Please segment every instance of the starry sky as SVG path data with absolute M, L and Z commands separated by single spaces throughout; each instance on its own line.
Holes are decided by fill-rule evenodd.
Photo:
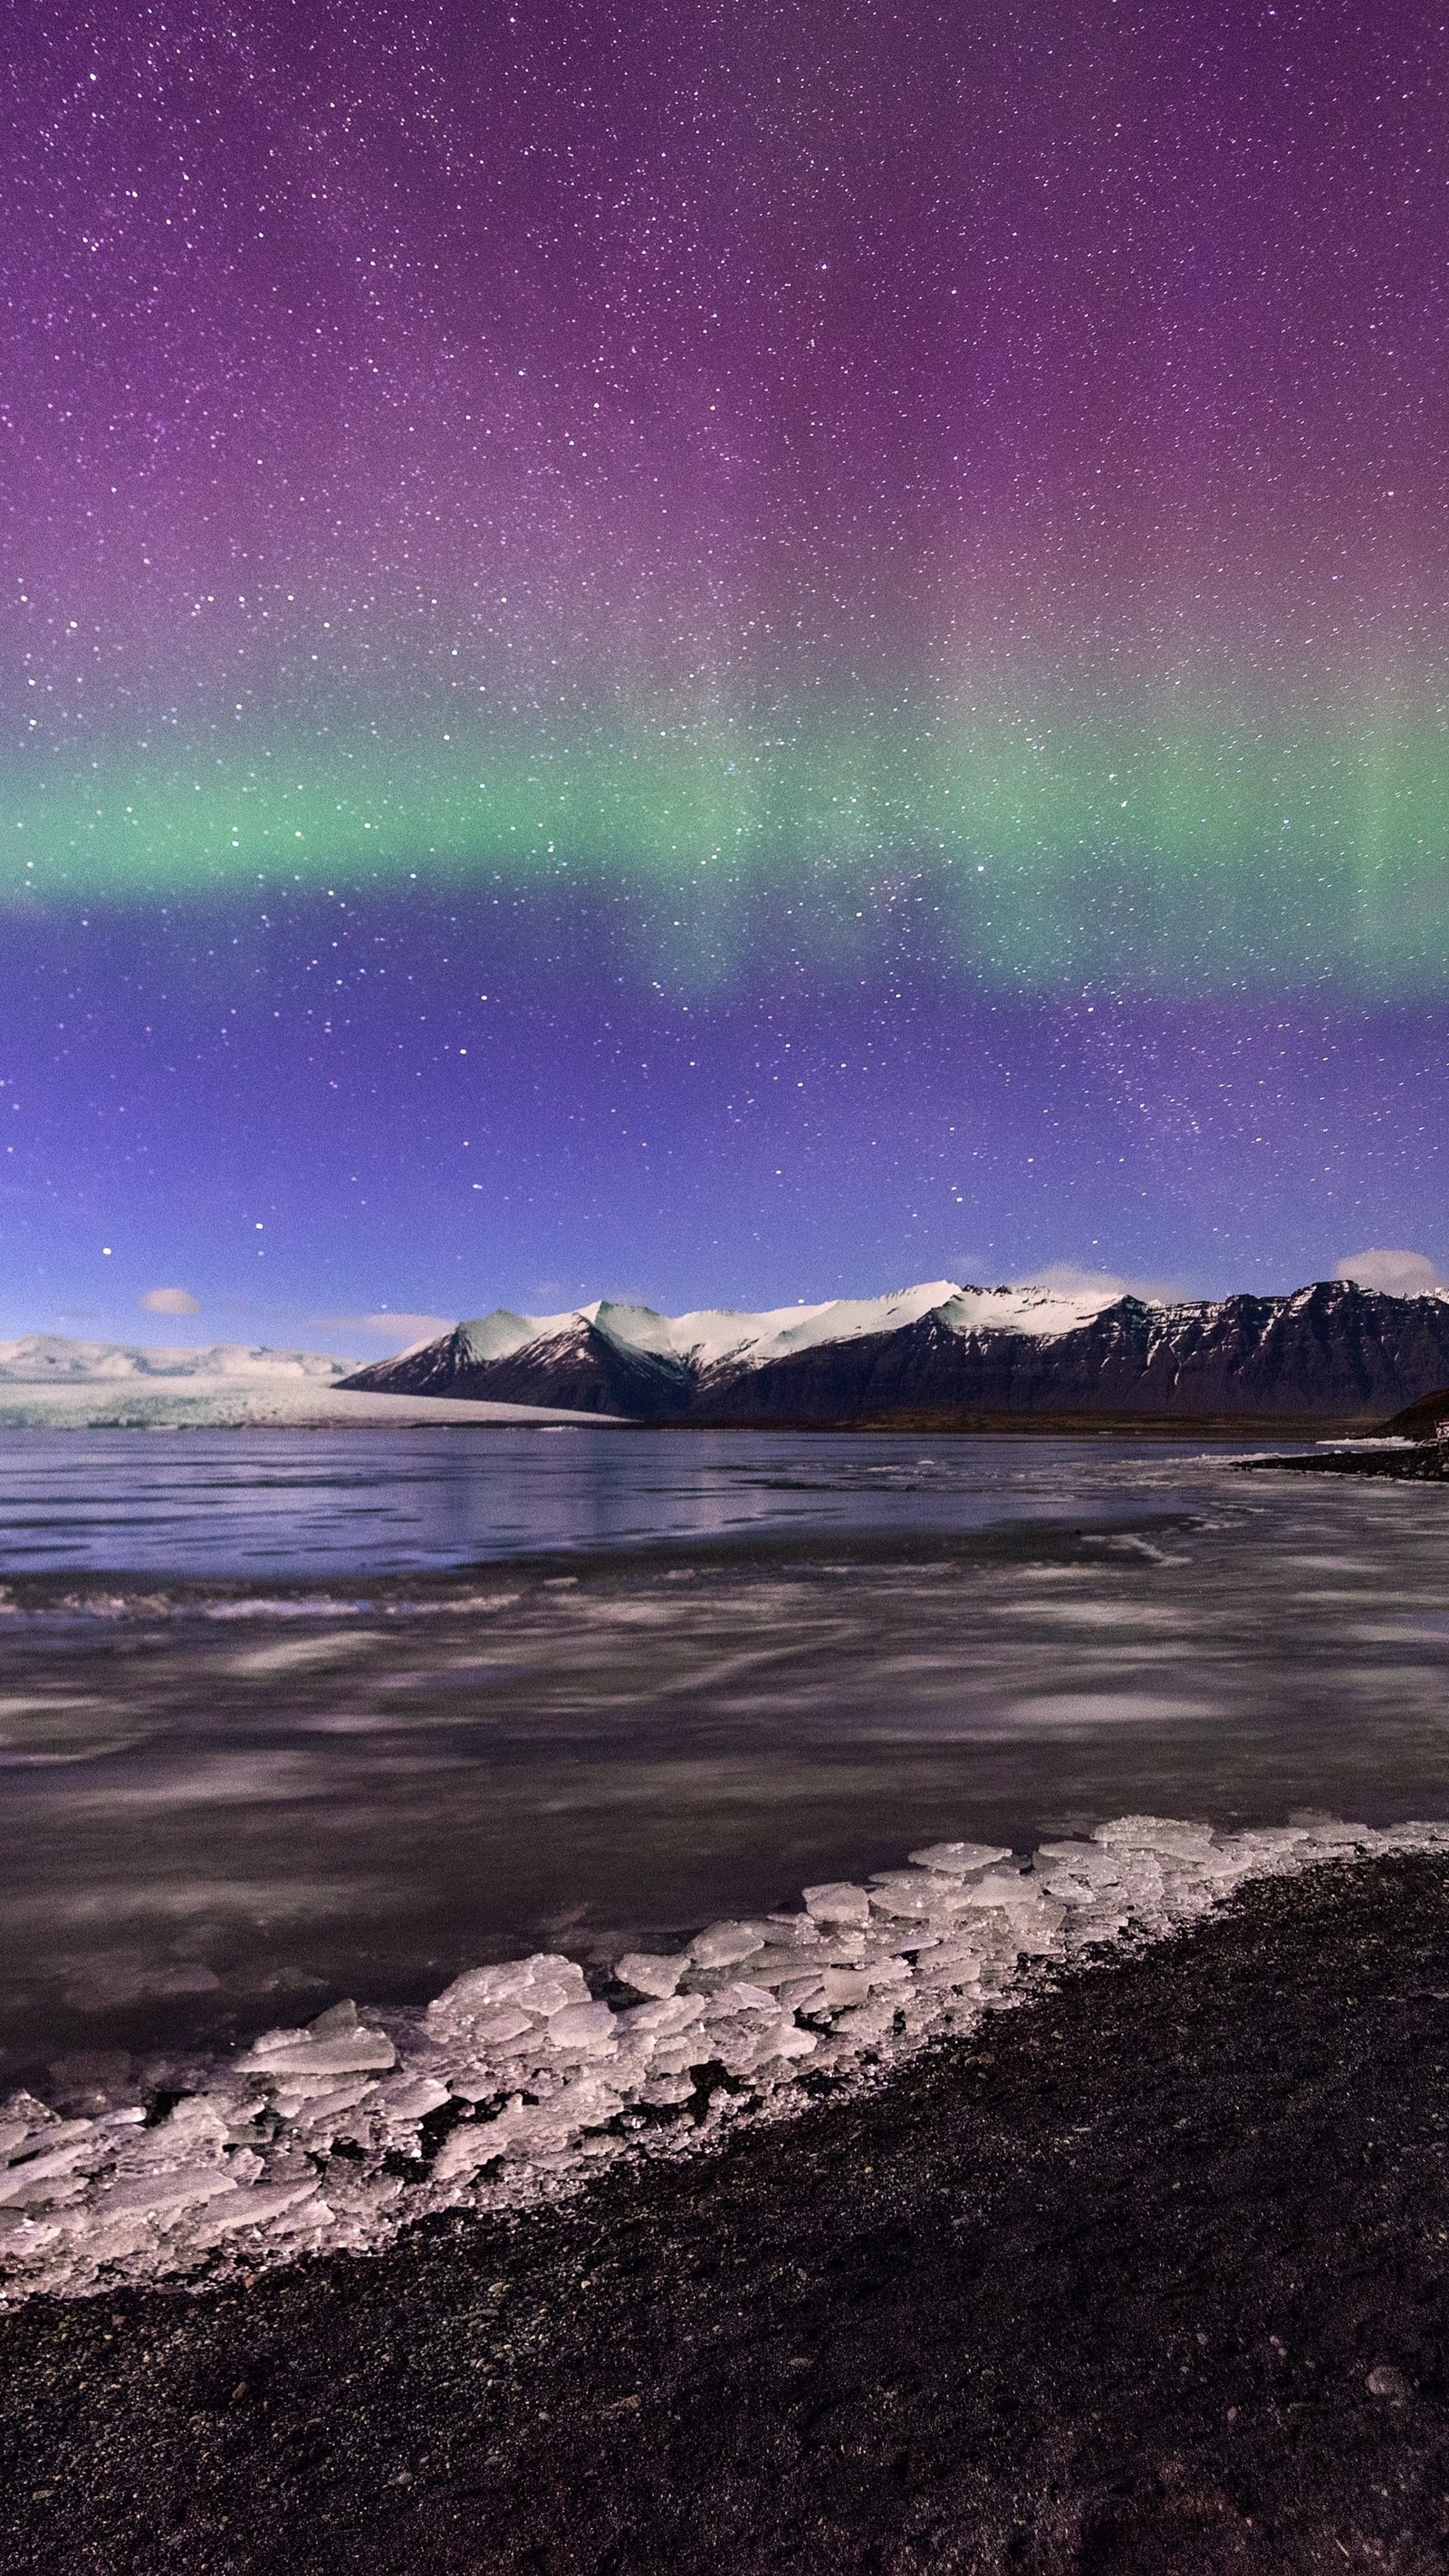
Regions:
M 949 1275 L 995 1282 L 1066 1265 L 1198 1292 L 1294 1286 L 1368 1244 L 1448 1261 L 1449 926 L 1448 37 L 1432 11 L 1208 0 L 797 0 L 564 0 L 65 5 L 14 13 L 4 51 L 0 386 L 0 1330 L 297 1341 L 373 1354 L 423 1318 L 608 1295 L 759 1305 Z

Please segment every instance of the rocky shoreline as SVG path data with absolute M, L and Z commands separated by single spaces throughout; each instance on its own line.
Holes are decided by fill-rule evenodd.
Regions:
M 1022 1857 L 1002 1847 L 947 1841 L 912 1852 L 907 1866 L 806 1888 L 801 1907 L 708 1924 L 672 1954 L 623 1953 L 590 1984 L 577 1960 L 555 1951 L 470 1969 L 422 2011 L 361 2014 L 349 2000 L 304 2025 L 271 2029 L 232 2058 L 163 2059 L 117 2096 L 100 2087 L 54 2105 L 22 2089 L 0 2104 L 0 2311 L 36 2294 L 94 2295 L 145 2282 L 209 2281 L 318 2253 L 373 2252 L 422 2218 L 459 2208 L 511 2210 L 574 2191 L 620 2160 L 709 2153 L 741 2123 L 794 2117 L 818 2092 L 859 2090 L 943 2036 L 967 2037 L 987 2016 L 1018 2004 L 1045 1970 L 1199 1920 L 1247 1881 L 1300 1872 L 1327 1859 L 1449 1847 L 1449 1828 L 1427 1823 L 1382 1830 L 1326 1819 L 1223 1833 L 1199 1822 L 1127 1815 Z
M 342 2570 L 568 2576 L 1029 2570 L 1029 2576 L 1197 2576 L 1361 2564 L 1427 2576 L 1449 2553 L 1449 1861 L 1428 1850 L 1256 1880 L 1196 1929 L 1099 1964 L 1064 1964 L 1032 2001 L 924 2049 L 872 2090 L 740 2131 L 709 2156 L 621 2164 L 568 2203 L 519 2213 L 437 2213 L 374 2257 L 323 2256 L 203 2293 L 133 2289 L 82 2300 L 35 2299 L 0 2321 L 4 2424 L 0 2562 L 7 2570 L 342 2576 Z
M 1301 1455 L 1283 1455 L 1240 1462 L 1246 1471 L 1259 1472 L 1268 1469 L 1413 1482 L 1449 1481 L 1449 1443 L 1438 1441 L 1386 1441 L 1357 1443 Z

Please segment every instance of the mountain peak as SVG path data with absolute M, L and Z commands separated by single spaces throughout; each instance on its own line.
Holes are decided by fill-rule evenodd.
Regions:
M 644 1420 L 833 1423 L 1032 1417 L 1194 1420 L 1258 1416 L 1373 1421 L 1449 1378 L 1449 1300 L 1396 1296 L 1343 1282 L 1315 1282 L 1288 1295 L 1166 1302 L 1135 1295 L 1115 1280 L 1047 1280 L 994 1288 L 937 1279 L 868 1299 L 839 1299 L 754 1313 L 708 1307 L 672 1317 L 644 1305 L 604 1299 L 553 1317 L 528 1317 L 499 1308 L 416 1352 L 359 1373 L 352 1386 L 552 1406 Z

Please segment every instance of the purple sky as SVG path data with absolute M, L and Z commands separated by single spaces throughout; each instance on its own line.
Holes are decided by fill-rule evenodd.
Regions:
M 1292 1285 L 1370 1243 L 1449 1257 L 1441 1136 L 1448 1124 L 1446 38 L 1429 13 L 1213 6 L 874 7 L 316 6 L 65 8 L 16 15 L 5 54 L 0 481 L 1 756 L 0 1324 L 155 1338 L 155 1288 L 194 1300 L 168 1333 L 383 1345 L 347 1317 L 561 1304 L 596 1292 L 755 1304 L 935 1276 L 1014 1277 L 1059 1261 L 1199 1289 Z

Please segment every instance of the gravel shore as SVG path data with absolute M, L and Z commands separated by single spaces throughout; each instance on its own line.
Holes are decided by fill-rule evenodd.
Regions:
M 1449 1863 L 1409 1856 L 1258 1884 L 1189 1936 L 1085 1972 L 915 2060 L 872 2095 L 741 2135 L 713 2156 L 610 2172 L 582 2198 L 514 2220 L 440 2216 L 374 2259 L 321 2259 L 223 2291 L 36 2301 L 0 2321 L 0 2564 L 6 2571 L 387 2576 L 764 2576 L 1026 2571 L 1026 2576 L 1170 2576 L 1362 2566 L 1426 2576 L 1449 2563 Z

